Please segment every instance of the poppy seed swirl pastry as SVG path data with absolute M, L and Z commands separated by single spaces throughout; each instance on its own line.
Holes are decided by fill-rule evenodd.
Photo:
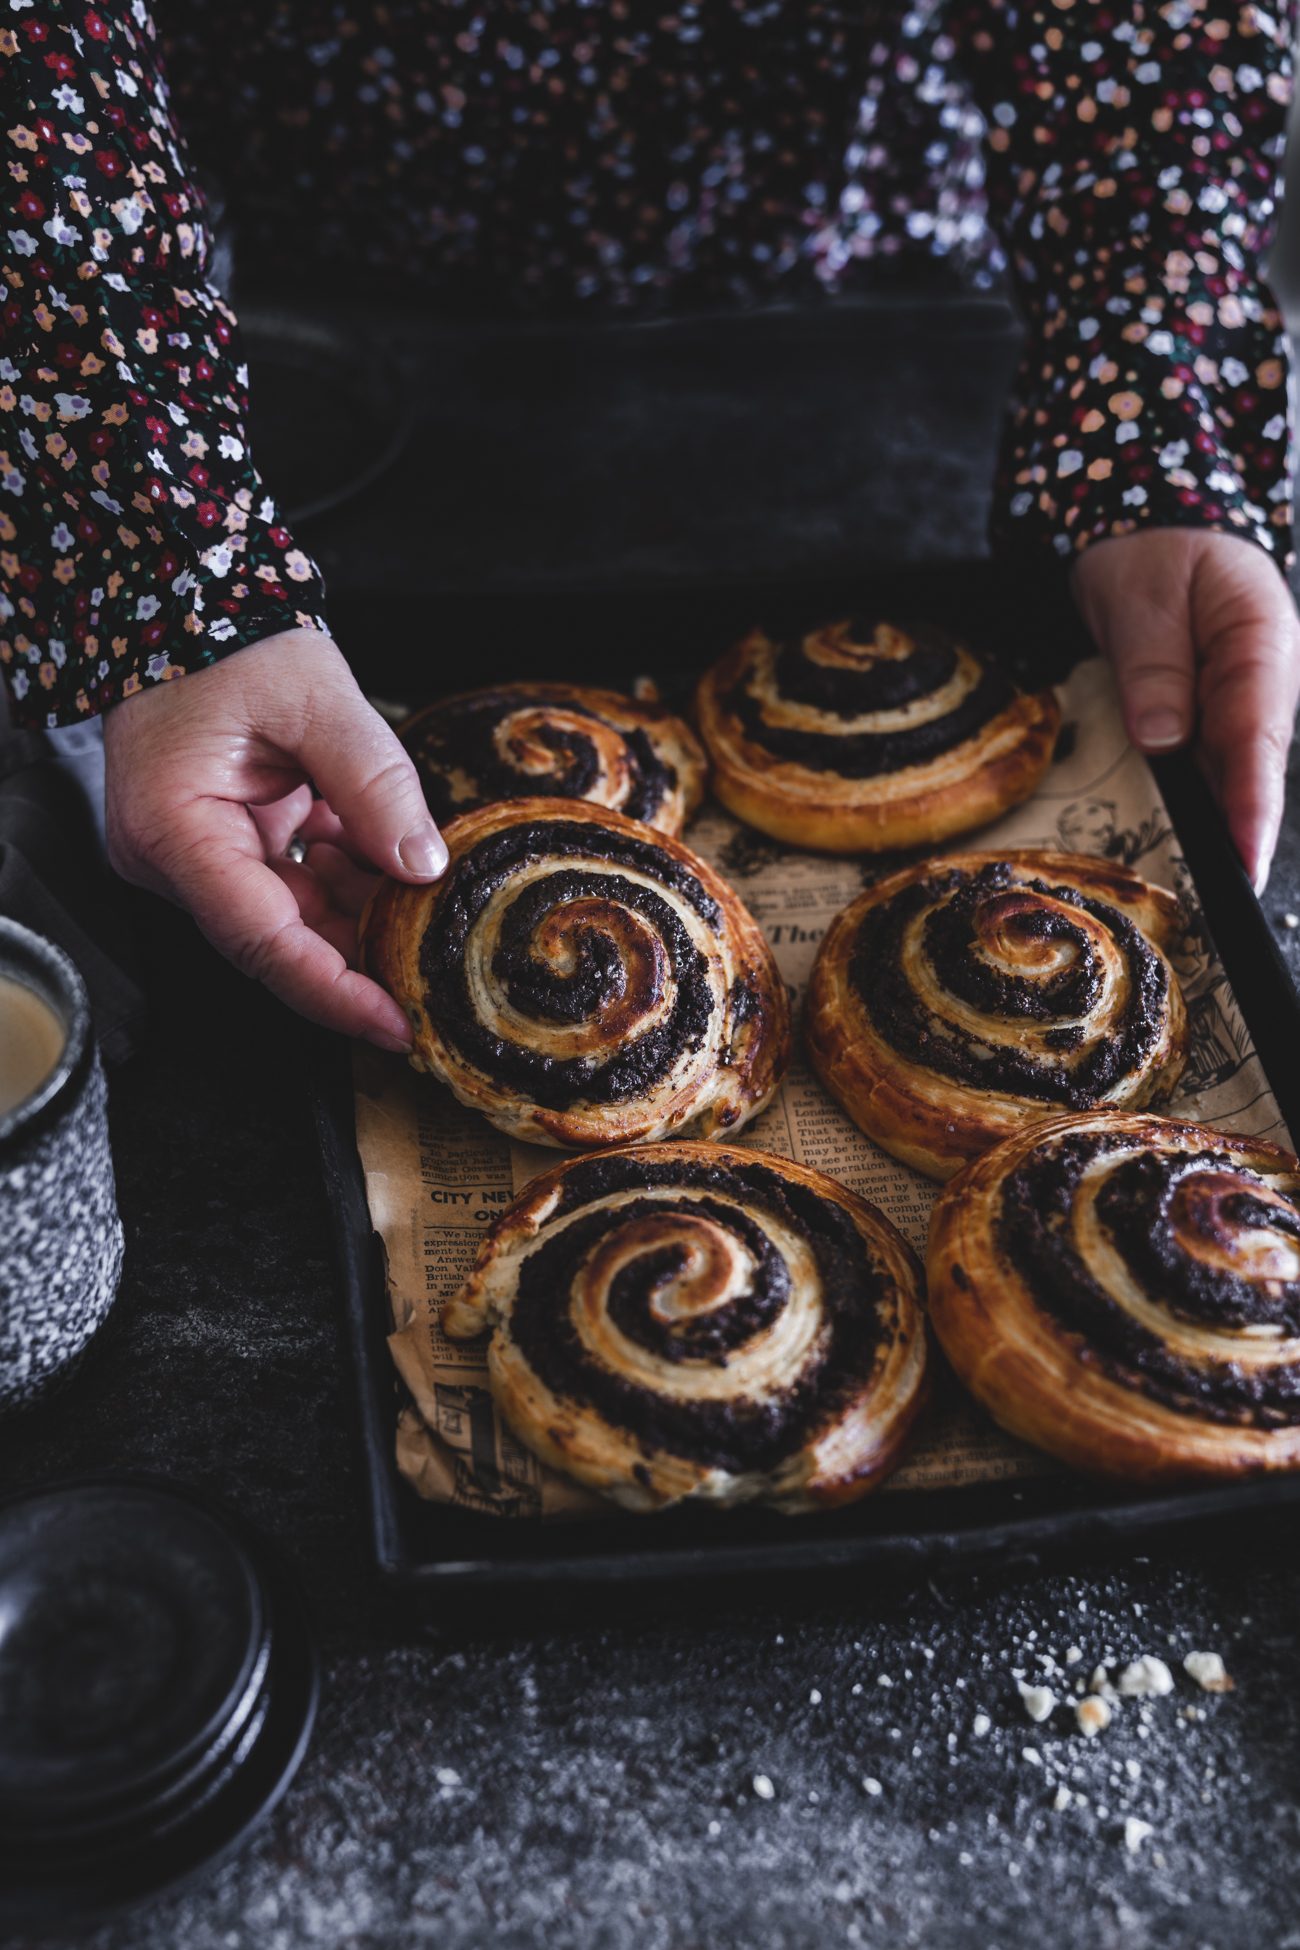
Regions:
M 511 1137 L 580 1150 L 684 1132 L 708 1136 L 741 1126 L 770 1101 L 790 1055 L 788 994 L 759 928 L 731 888 L 688 848 L 644 825 L 579 801 L 536 799 L 502 802 L 463 816 L 444 829 L 451 862 L 442 880 L 430 886 L 384 881 L 362 920 L 362 967 L 391 992 L 413 1025 L 413 1060 Z
M 1096 1112 L 1055 1118 L 986 1152 L 945 1187 L 933 1214 L 928 1257 L 931 1320 L 958 1376 L 1005 1428 L 1078 1468 L 1139 1480 L 1221 1477 L 1300 1466 L 1300 1160 L 1266 1142 L 1145 1115 Z
M 544 796 L 586 800 L 640 820 L 675 837 L 680 833 L 702 799 L 707 765 L 690 727 L 661 707 L 638 703 L 616 692 L 548 683 L 517 683 L 450 696 L 411 717 L 398 732 L 418 769 L 431 812 L 440 825 L 462 813 L 502 799 Z
M 970 650 L 935 629 L 838 621 L 782 643 L 755 629 L 705 674 L 696 691 L 696 721 L 713 769 L 713 791 L 745 823 L 792 845 L 844 854 L 931 844 L 989 821 L 1029 796 L 1050 762 L 1061 714 L 1054 692 L 1019 693 L 1002 673 L 980 662 Z
M 492 1225 L 466 1286 L 445 1308 L 442 1324 L 452 1337 L 469 1338 L 490 1328 L 489 1379 L 498 1407 L 520 1440 L 546 1463 L 633 1510 L 654 1510 L 689 1499 L 728 1505 L 762 1500 L 791 1513 L 844 1503 L 862 1495 L 893 1467 L 924 1400 L 926 1338 L 919 1301 L 920 1265 L 903 1239 L 875 1208 L 822 1174 L 766 1154 L 699 1142 L 669 1142 L 570 1160 L 535 1180 Z
M 932 1177 L 945 1178 L 967 1160 L 1026 1125 L 1066 1109 L 1141 1108 L 1172 1089 L 1187 1057 L 1187 1014 L 1178 981 L 1159 944 L 1178 924 L 1175 897 L 1110 862 L 1059 852 L 950 855 L 909 868 L 872 886 L 835 918 L 819 950 L 809 989 L 805 1032 L 813 1066 L 826 1087 L 856 1123 L 884 1149 Z

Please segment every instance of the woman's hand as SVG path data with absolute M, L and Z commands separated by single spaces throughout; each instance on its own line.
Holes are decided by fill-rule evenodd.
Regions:
M 409 1048 L 409 1027 L 400 1008 L 377 984 L 351 969 L 358 914 L 378 869 L 411 882 L 433 881 L 446 869 L 447 851 L 430 816 L 413 766 L 394 734 L 364 700 L 338 647 L 320 633 L 294 629 L 241 650 L 209 668 L 158 686 L 116 706 L 105 719 L 108 843 L 113 866 L 129 881 L 163 894 L 191 912 L 206 935 L 224 955 L 307 1017 L 390 1050 Z M 308 846 L 301 864 L 286 857 L 285 849 L 296 833 Z M 313 800 L 309 780 L 324 797 Z
M 1286 764 L 1300 686 L 1300 628 L 1288 586 L 1270 558 L 1255 543 L 1205 529 L 1154 529 L 1091 544 L 1073 568 L 1074 593 L 1091 633 L 1116 670 L 1129 737 L 1145 753 L 1163 753 L 1196 738 L 1196 749 L 1256 891 L 1261 893 L 1268 876 L 1284 806 Z

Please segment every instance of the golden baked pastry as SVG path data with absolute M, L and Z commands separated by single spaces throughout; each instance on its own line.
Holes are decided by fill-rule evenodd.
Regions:
M 1140 1108 L 1171 1090 L 1187 1058 L 1188 1018 L 1178 981 L 1160 946 L 1178 923 L 1176 899 L 1130 871 L 1099 859 L 1052 852 L 1014 851 L 1002 854 L 956 854 L 915 865 L 872 886 L 835 918 L 819 950 L 809 989 L 805 1036 L 820 1079 L 859 1127 L 890 1153 L 937 1179 L 1028 1123 L 1067 1109 Z
M 546 1463 L 633 1510 L 654 1510 L 689 1499 L 723 1505 L 761 1501 L 794 1513 L 857 1499 L 893 1467 L 923 1402 L 926 1350 L 916 1257 L 890 1223 L 870 1205 L 822 1174 L 765 1154 L 710 1144 L 673 1141 L 569 1161 L 537 1178 L 492 1226 L 466 1286 L 443 1311 L 446 1332 L 465 1339 L 490 1328 L 489 1381 L 499 1408 L 520 1440 Z
M 696 737 L 687 725 L 662 707 L 637 702 L 617 692 L 550 683 L 516 683 L 449 696 L 414 715 L 398 731 L 418 768 L 431 812 L 441 825 L 461 813 L 502 799 L 541 796 L 581 799 L 621 812 L 676 837 L 698 806 L 705 790 L 706 764 Z
M 789 999 L 763 935 L 733 890 L 686 846 L 638 822 L 576 800 L 535 799 L 501 802 L 458 818 L 444 830 L 451 863 L 443 879 L 430 887 L 382 882 L 362 923 L 362 964 L 402 1005 L 414 1029 L 413 1061 L 511 1136 L 565 1148 L 607 1146 L 688 1131 L 708 1136 L 740 1127 L 769 1102 L 789 1058 Z
M 931 844 L 986 823 L 1029 796 L 1049 763 L 1061 716 L 1054 692 L 1019 693 L 1007 678 L 937 629 L 838 621 L 782 643 L 755 629 L 705 674 L 696 691 L 696 720 L 713 769 L 712 788 L 724 805 L 753 827 L 792 845 L 841 853 L 885 850 Z
M 1300 1466 L 1300 1160 L 1268 1143 L 1147 1115 L 1096 1112 L 1054 1118 L 1001 1144 L 971 1164 L 944 1190 L 934 1211 L 927 1259 L 931 1321 L 958 1376 L 1005 1429 L 1077 1467 L 1137 1481 L 1228 1476 Z

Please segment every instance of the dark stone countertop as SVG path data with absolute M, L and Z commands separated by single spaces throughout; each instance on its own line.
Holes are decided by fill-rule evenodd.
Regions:
M 112 1080 L 113 1129 L 129 1255 L 116 1311 L 74 1386 L 38 1413 L 0 1427 L 0 1483 L 34 1484 L 74 1468 L 150 1469 L 211 1491 L 261 1526 L 297 1570 L 325 1659 L 321 1711 L 311 1751 L 284 1804 L 232 1862 L 93 1933 L 45 1940 L 106 1950 L 299 1950 L 299 1946 L 581 1946 L 583 1950 L 682 1950 L 731 1944 L 909 1946 L 1169 1946 L 1282 1945 L 1300 1925 L 1293 1867 L 1300 1831 L 1300 1571 L 1285 1533 L 1182 1536 L 1148 1558 L 979 1575 L 893 1594 L 858 1578 L 814 1595 L 784 1585 L 701 1608 L 689 1592 L 663 1611 L 625 1606 L 534 1624 L 506 1603 L 498 1621 L 407 1623 L 380 1600 L 369 1573 L 329 1232 L 304 1087 L 321 1044 L 218 963 L 174 916 L 141 902 L 158 1002 L 151 1048 Z M 1152 1651 L 1175 1669 L 1174 1697 L 1124 1703 L 1098 1740 L 1028 1720 L 1015 1680 L 1074 1657 L 1071 1673 Z M 1294 810 L 1265 906 L 1272 919 L 1300 907 L 1300 820 Z M 1219 1650 L 1238 1685 L 1230 1695 L 1202 1695 L 1182 1674 L 1183 1653 Z M 1300 934 L 1278 927 L 1297 973 Z

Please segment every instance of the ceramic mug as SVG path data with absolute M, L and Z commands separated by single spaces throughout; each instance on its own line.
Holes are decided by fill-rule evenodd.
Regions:
M 84 983 L 69 957 L 50 941 L 12 920 L 0 916 L 0 1031 L 0 1171 L 0 1411 L 29 1404 L 72 1370 L 111 1309 L 120 1276 L 123 1248 L 108 1133 L 106 1088 Z

